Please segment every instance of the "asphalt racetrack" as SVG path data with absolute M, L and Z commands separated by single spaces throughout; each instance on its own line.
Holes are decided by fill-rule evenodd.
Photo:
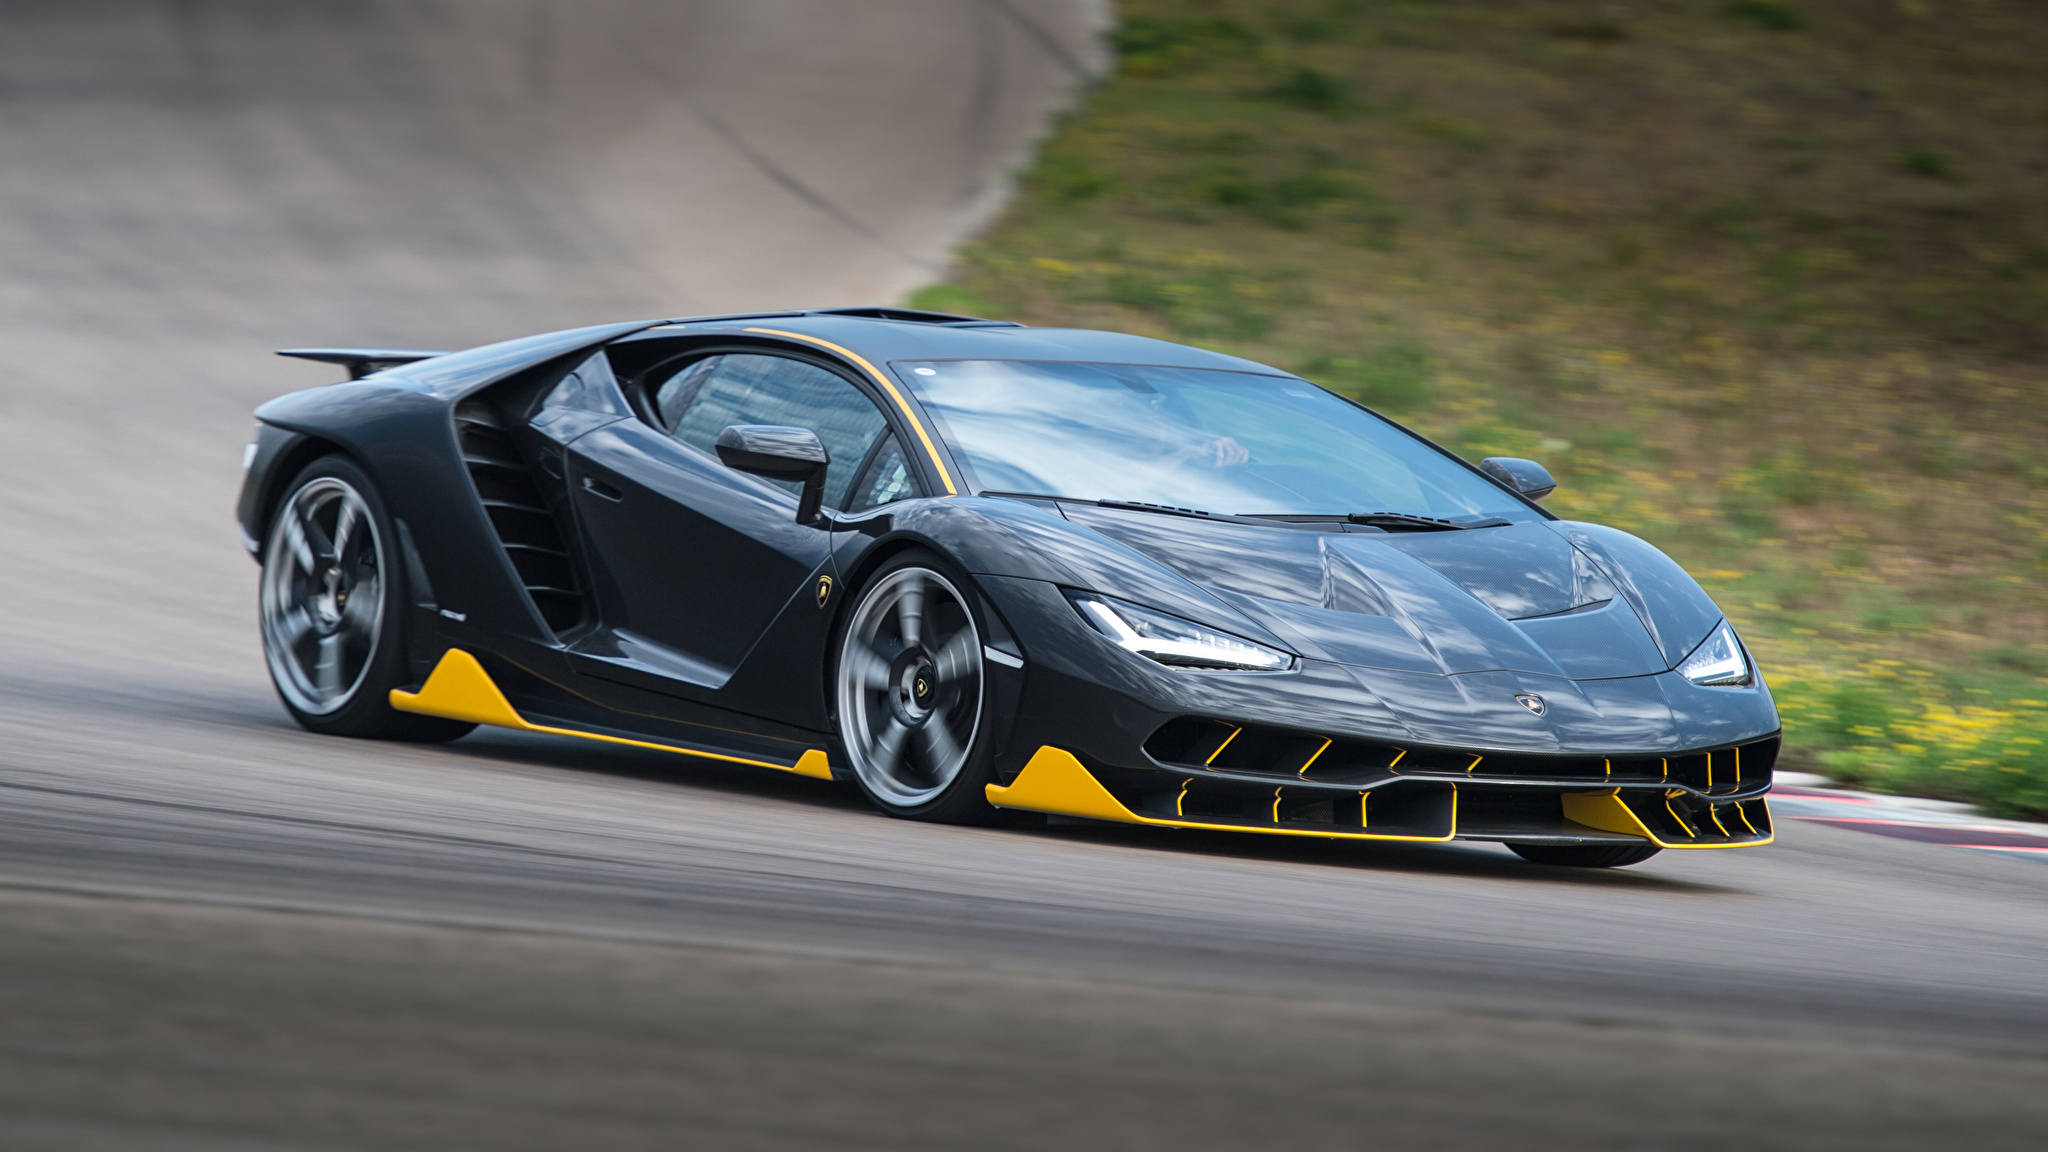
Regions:
M 229 516 L 252 405 L 330 374 L 268 353 L 291 344 L 451 347 L 607 319 L 763 306 L 885 302 L 938 275 L 946 251 L 999 204 L 1005 174 L 1098 61 L 1098 5 L 1080 0 L 747 0 L 680 2 L 18 0 L 0 8 L 0 850 L 0 1145 L 10 1149 L 809 1148 L 2030 1148 L 2048 1145 L 2048 879 L 2041 860 L 1785 819 L 1768 849 L 1667 854 L 1614 873 L 1535 868 L 1492 846 L 1362 846 L 1086 827 L 945 828 L 887 820 L 842 786 L 638 751 L 488 732 L 432 749 L 316 738 L 293 727 L 268 688 L 255 638 L 255 577 Z

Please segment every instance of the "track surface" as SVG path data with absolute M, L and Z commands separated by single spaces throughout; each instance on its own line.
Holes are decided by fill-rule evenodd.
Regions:
M 0 11 L 0 789 L 0 1142 L 13 1147 L 644 1147 L 694 1133 L 708 1146 L 1249 1147 L 1284 1134 L 1304 1147 L 1354 1147 L 1363 1124 L 1395 1143 L 1437 1146 L 2037 1146 L 2048 1137 L 2048 907 L 2038 862 L 1785 820 L 1771 849 L 1666 854 L 1632 871 L 1584 874 L 1528 866 L 1493 847 L 1354 847 L 1092 828 L 974 831 L 889 822 L 834 786 L 661 756 L 490 733 L 431 749 L 320 740 L 290 727 L 265 684 L 253 628 L 254 575 L 228 517 L 250 406 L 326 372 L 267 358 L 270 347 L 314 343 L 452 346 L 624 316 L 885 300 L 922 281 L 1000 196 L 1003 174 L 1091 63 L 1095 5 L 1071 0 L 734 0 L 722 3 L 362 3 L 52 0 Z

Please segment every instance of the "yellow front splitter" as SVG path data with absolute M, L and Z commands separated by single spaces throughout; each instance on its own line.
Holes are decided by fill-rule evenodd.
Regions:
M 834 779 L 823 749 L 807 749 L 793 765 L 609 735 L 531 723 L 518 713 L 473 654 L 455 647 L 445 653 L 420 691 L 415 694 L 394 688 L 389 695 L 390 705 L 397 710 L 478 724 L 656 750 L 783 771 L 824 780 Z
M 995 806 L 1107 821 L 1167 827 L 1341 839 L 1444 842 L 1455 836 L 1455 792 L 1452 799 L 1451 835 L 1426 836 L 1262 826 L 1140 816 L 1115 798 L 1069 751 L 1043 745 L 1009 786 L 988 784 L 985 795 Z
M 1600 830 L 1639 836 L 1662 848 L 1679 849 L 1709 849 L 1754 847 L 1772 843 L 1775 837 L 1774 829 L 1758 838 L 1717 842 L 1690 842 L 1665 839 L 1653 831 L 1621 800 L 1618 788 L 1601 791 L 1563 794 L 1563 813 L 1566 819 Z M 1760 798 L 1741 802 L 1762 804 L 1768 818 L 1768 802 Z

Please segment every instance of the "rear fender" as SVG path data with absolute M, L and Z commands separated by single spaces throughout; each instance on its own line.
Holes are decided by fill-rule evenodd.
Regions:
M 244 547 L 255 561 L 261 564 L 261 553 L 285 486 L 305 465 L 322 455 L 339 450 L 326 440 L 271 425 L 258 423 L 245 468 L 244 479 L 237 505 L 236 516 Z
M 463 464 L 452 414 L 456 402 L 528 371 L 575 363 L 599 346 L 658 322 L 636 322 L 569 330 L 479 347 L 397 367 L 353 382 L 308 389 L 277 398 L 257 408 L 258 448 L 238 509 L 245 536 L 260 543 L 284 485 L 300 466 L 330 447 L 351 456 L 373 477 L 418 562 L 419 575 L 431 584 L 435 625 L 455 642 L 488 646 L 491 633 L 550 646 L 557 641 L 527 596 L 480 503 Z
M 547 644 L 553 637 L 531 606 L 490 525 L 463 466 L 451 415 L 452 401 L 433 394 L 366 380 L 296 393 L 271 401 L 257 410 L 259 421 L 284 433 L 331 444 L 357 461 L 373 477 L 392 517 L 402 522 L 431 586 L 441 629 L 474 641 L 473 630 L 484 629 Z

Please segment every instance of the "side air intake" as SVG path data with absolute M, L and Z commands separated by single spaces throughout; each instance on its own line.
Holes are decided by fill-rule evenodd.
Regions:
M 462 458 L 496 534 L 532 602 L 550 629 L 559 634 L 572 630 L 585 619 L 587 604 L 560 520 L 541 490 L 535 473 L 522 458 L 517 446 L 492 406 L 478 398 L 457 406 L 455 417 Z

